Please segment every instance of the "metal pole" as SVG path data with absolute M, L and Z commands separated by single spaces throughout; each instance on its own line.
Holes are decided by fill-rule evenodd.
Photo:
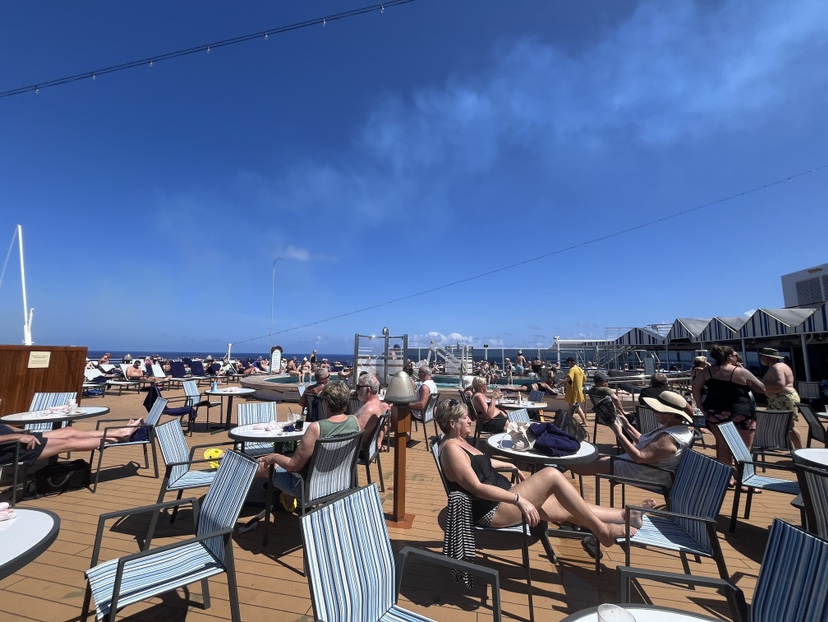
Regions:
M 25 277 L 24 257 L 22 233 L 22 226 L 18 224 L 17 229 L 19 248 L 20 265 L 22 289 L 24 316 L 24 336 L 23 343 L 28 346 L 32 346 L 31 322 L 33 311 L 29 311 L 27 303 L 27 297 Z
M 275 289 L 275 269 L 276 263 L 282 259 L 282 257 L 275 259 L 272 265 L 272 285 L 271 302 L 270 325 L 269 348 L 272 353 L 273 341 L 272 343 L 273 323 L 274 311 Z

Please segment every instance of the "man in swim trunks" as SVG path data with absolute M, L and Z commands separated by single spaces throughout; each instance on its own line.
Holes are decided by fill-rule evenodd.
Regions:
M 789 410 L 793 412 L 792 426 L 789 432 L 789 438 L 794 448 L 802 448 L 802 442 L 801 437 L 795 426 L 795 422 L 799 420 L 799 407 L 800 397 L 794 386 L 794 377 L 792 369 L 784 362 L 783 358 L 775 348 L 766 347 L 759 350 L 759 359 L 761 364 L 767 366 L 768 370 L 762 378 L 765 388 L 765 392 L 768 402 L 768 408 L 774 410 Z

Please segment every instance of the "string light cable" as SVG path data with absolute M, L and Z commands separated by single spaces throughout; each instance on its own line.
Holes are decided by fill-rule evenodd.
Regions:
M 39 93 L 42 89 L 60 86 L 74 82 L 89 79 L 94 80 L 99 76 L 144 66 L 152 67 L 155 63 L 203 52 L 211 53 L 215 49 L 262 39 L 266 40 L 271 36 L 320 25 L 325 26 L 330 22 L 351 18 L 375 12 L 384 13 L 385 9 L 415 2 L 417 0 L 390 0 L 384 3 L 364 7 L 261 31 L 236 37 L 158 55 L 60 78 L 41 82 L 0 92 L 0 99 L 30 92 Z
M 801 171 L 785 177 L 677 212 L 611 232 L 604 235 L 580 242 L 539 255 L 440 285 L 431 288 L 322 319 L 274 332 L 274 336 L 314 326 L 416 298 L 500 273 L 548 258 L 593 245 L 640 230 L 673 220 L 752 194 L 758 193 L 772 187 L 787 183 L 804 176 L 828 169 L 828 163 L 817 167 Z M 234 345 L 268 338 L 268 334 L 244 340 L 234 341 Z

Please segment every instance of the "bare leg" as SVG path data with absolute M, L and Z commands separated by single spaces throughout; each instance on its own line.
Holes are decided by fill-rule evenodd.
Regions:
M 90 451 L 99 447 L 105 431 L 83 431 L 67 427 L 45 432 L 43 436 L 47 440 L 46 445 L 41 454 L 40 459 L 52 457 L 61 453 L 73 451 Z M 118 442 L 128 439 L 136 428 L 127 426 L 118 430 L 111 430 L 105 438 L 107 442 Z M 140 425 L 142 420 L 130 420 L 130 425 Z
M 624 535 L 624 526 L 618 523 L 620 511 L 588 505 L 584 500 L 558 470 L 546 467 L 511 489 L 535 505 L 539 512 L 541 519 L 554 522 L 562 522 L 568 520 L 587 528 L 606 546 L 614 544 L 616 539 Z M 496 527 L 517 524 L 521 519 L 521 512 L 517 506 L 501 502 L 491 524 Z M 605 521 L 602 517 L 613 518 L 612 522 Z M 601 518 L 594 512 L 595 508 L 601 513 Z
M 710 428 L 716 442 L 716 460 L 727 465 L 732 466 L 733 460 L 729 449 L 721 433 L 718 428 L 718 425 L 712 425 Z
M 796 427 L 792 427 L 789 433 L 789 439 L 794 449 L 802 449 L 802 440 L 799 432 Z
M 578 475 L 594 475 L 599 473 L 603 474 L 607 474 L 611 473 L 611 464 L 609 456 L 601 456 L 596 460 L 587 463 L 570 465 L 567 466 L 568 470 Z

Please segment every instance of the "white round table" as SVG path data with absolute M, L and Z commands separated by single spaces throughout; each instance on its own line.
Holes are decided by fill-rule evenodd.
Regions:
M 528 411 L 541 411 L 547 408 L 548 404 L 545 402 L 534 402 L 526 400 L 501 399 L 496 402 L 496 405 L 504 409 L 510 410 L 521 409 L 525 409 Z
M 573 454 L 566 456 L 555 457 L 531 450 L 521 451 L 512 449 L 512 438 L 507 432 L 497 434 L 491 435 L 487 440 L 488 445 L 495 453 L 509 457 L 519 461 L 535 464 L 554 465 L 562 465 L 589 462 L 593 460 L 598 453 L 597 446 L 582 440 L 578 451 Z
M 626 604 L 621 606 L 635 618 L 636 622 L 715 622 L 712 618 L 667 608 L 647 605 Z M 561 622 L 598 622 L 597 607 L 593 607 L 572 614 L 564 618 Z
M 300 440 L 310 425 L 305 421 L 302 430 L 282 431 L 284 426 L 294 425 L 296 422 L 276 422 L 277 428 L 273 430 L 261 429 L 256 429 L 255 426 L 262 426 L 268 424 L 250 424 L 233 428 L 228 431 L 230 438 L 241 443 L 244 453 L 244 442 L 272 442 L 274 446 L 274 453 L 278 451 L 277 446 L 287 442 Z M 242 533 L 250 529 L 264 517 L 265 527 L 262 541 L 264 546 L 268 544 L 269 523 L 273 501 L 274 488 L 272 481 L 274 468 L 271 463 L 268 473 L 268 485 L 264 511 L 258 514 L 239 529 Z
M 0 419 L 3 423 L 13 425 L 22 425 L 34 423 L 58 423 L 102 415 L 109 413 L 110 409 L 108 407 L 100 406 L 88 407 L 84 406 L 78 408 L 77 412 L 73 413 L 65 412 L 50 412 L 48 409 L 39 411 L 34 411 L 11 414 L 4 416 Z
M 60 517 L 51 511 L 39 509 L 26 509 L 14 508 L 16 518 L 0 522 L 0 580 L 22 568 L 35 559 L 48 548 L 58 535 L 60 524 Z
M 824 469 L 828 469 L 828 448 L 803 448 L 793 450 L 792 455 L 794 462 L 811 467 Z
M 248 396 L 255 393 L 256 389 L 248 388 L 229 387 L 225 388 L 205 391 L 205 395 L 219 396 L 223 403 L 225 396 L 228 400 L 226 412 L 225 429 L 229 429 L 231 424 L 233 399 L 237 396 Z

